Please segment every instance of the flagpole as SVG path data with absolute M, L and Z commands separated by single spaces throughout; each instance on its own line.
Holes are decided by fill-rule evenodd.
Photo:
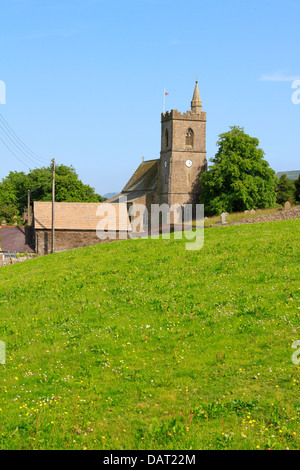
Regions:
M 163 112 L 165 115 L 165 94 L 166 90 L 164 88 L 164 99 Z

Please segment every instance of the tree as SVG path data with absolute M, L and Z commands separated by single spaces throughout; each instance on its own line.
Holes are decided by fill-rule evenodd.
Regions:
M 295 183 L 292 181 L 288 179 L 286 174 L 282 174 L 280 178 L 276 189 L 276 195 L 277 203 L 282 205 L 287 201 L 289 201 L 294 202 L 295 198 Z
M 239 212 L 247 210 L 271 207 L 276 203 L 276 196 L 275 189 L 278 179 L 275 173 L 269 166 L 268 162 L 264 158 L 264 154 L 263 150 L 259 148 L 259 140 L 250 136 L 245 133 L 243 128 L 232 126 L 228 132 L 219 135 L 219 139 L 217 143 L 218 150 L 214 158 L 210 159 L 214 164 L 209 170 L 201 175 L 200 180 L 201 189 L 200 202 L 205 205 L 205 211 L 206 215 L 212 215 L 219 214 L 223 212 Z
M 0 224 L 4 220 L 8 222 L 12 222 L 16 220 L 14 218 L 18 213 L 18 209 L 16 203 L 12 202 L 17 199 L 16 192 L 15 188 L 11 182 L 5 180 L 0 186 Z
M 50 166 L 31 170 L 27 175 L 23 172 L 10 172 L 8 176 L 0 183 L 0 216 L 1 220 L 5 219 L 8 223 L 12 222 L 14 216 L 22 213 L 27 204 L 27 191 L 31 190 L 31 201 L 51 201 L 52 197 L 52 168 Z M 55 190 L 55 200 L 58 202 L 101 202 L 105 200 L 100 195 L 96 194 L 94 189 L 80 180 L 75 170 L 72 166 L 59 165 L 56 167 Z
M 294 183 L 295 187 L 295 201 L 300 202 L 300 173 L 297 179 L 296 179 Z

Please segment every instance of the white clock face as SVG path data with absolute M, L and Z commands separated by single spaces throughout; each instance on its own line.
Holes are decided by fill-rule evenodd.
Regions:
M 192 161 L 191 160 L 187 160 L 186 163 L 186 165 L 189 169 L 192 165 Z

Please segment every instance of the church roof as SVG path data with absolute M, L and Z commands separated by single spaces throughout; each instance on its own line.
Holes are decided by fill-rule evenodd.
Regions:
M 143 161 L 137 169 L 123 189 L 122 192 L 131 191 L 139 191 L 152 190 L 156 189 L 157 185 L 158 168 L 158 164 L 159 160 L 157 159 L 155 160 Z
M 122 196 L 126 196 L 128 201 L 136 199 L 146 194 L 148 194 L 156 190 L 157 186 L 158 176 L 159 160 L 157 159 L 155 160 L 143 161 L 139 166 L 123 189 L 121 193 L 108 200 L 107 202 L 114 203 L 118 202 Z
M 131 230 L 126 204 L 113 204 L 115 212 L 105 214 L 105 207 L 106 203 L 87 203 L 65 202 L 55 202 L 55 230 L 90 230 L 95 231 L 99 222 L 104 218 L 108 225 L 108 230 L 127 231 Z M 44 229 L 51 230 L 52 226 L 52 203 L 48 202 L 34 201 L 34 225 L 35 229 Z M 97 214 L 98 207 L 102 207 L 103 211 Z

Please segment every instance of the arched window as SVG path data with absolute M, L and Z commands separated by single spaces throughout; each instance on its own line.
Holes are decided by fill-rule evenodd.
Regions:
M 191 147 L 193 147 L 194 139 L 194 133 L 192 129 L 190 128 L 189 128 L 186 134 L 186 146 Z
M 168 131 L 166 128 L 165 135 L 165 147 L 168 147 L 169 145 L 169 138 Z

